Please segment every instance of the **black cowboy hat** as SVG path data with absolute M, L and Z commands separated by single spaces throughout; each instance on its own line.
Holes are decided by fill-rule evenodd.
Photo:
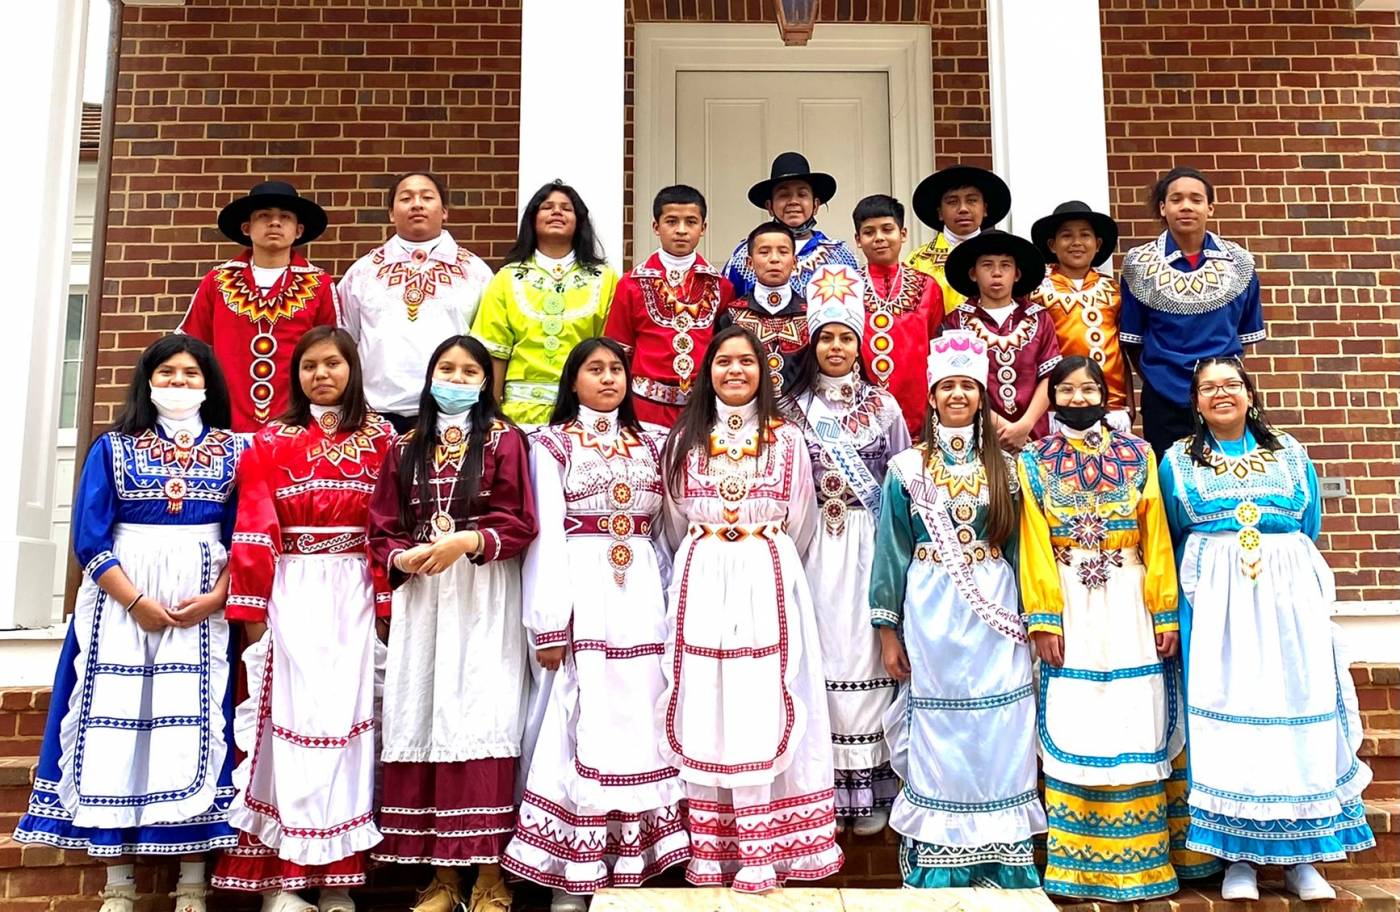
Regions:
M 769 179 L 755 184 L 748 190 L 748 199 L 755 206 L 765 209 L 771 197 L 772 190 L 780 183 L 793 180 L 801 180 L 810 184 L 814 196 L 823 203 L 829 203 L 834 196 L 837 188 L 836 180 L 830 174 L 812 171 L 806 157 L 798 152 L 790 151 L 779 154 L 772 162 Z
M 1042 254 L 1046 263 L 1057 263 L 1056 255 L 1050 250 L 1049 242 L 1064 222 L 1074 220 L 1085 220 L 1089 222 L 1094 232 L 1101 242 L 1100 249 L 1091 262 L 1095 268 L 1110 259 L 1116 249 L 1119 232 L 1117 224 L 1110 216 L 1093 211 L 1085 202 L 1072 200 L 1057 205 L 1051 214 L 1037 220 L 1031 227 L 1031 242 Z
M 995 229 L 989 229 L 953 248 L 945 263 L 945 277 L 951 287 L 968 298 L 979 295 L 979 288 L 969 274 L 980 256 L 995 254 L 1005 254 L 1013 257 L 1022 276 L 1013 284 L 1012 297 L 1019 298 L 1027 295 L 1037 287 L 1045 277 L 1045 265 L 1039 251 L 1028 241 L 1011 233 Z
M 942 196 L 950 190 L 968 186 L 976 187 L 981 191 L 986 204 L 986 215 L 980 228 L 989 228 L 1005 218 L 1011 207 L 1011 193 L 1006 183 L 991 171 L 966 165 L 954 165 L 934 173 L 920 182 L 913 194 L 912 207 L 920 221 L 937 231 L 943 230 L 944 224 L 939 213 Z
M 303 228 L 301 236 L 295 240 L 293 246 L 300 246 L 309 243 L 324 232 L 328 223 L 328 216 L 324 209 L 308 198 L 300 196 L 290 183 L 279 181 L 266 181 L 253 186 L 247 195 L 231 202 L 220 211 L 217 221 L 220 231 L 228 238 L 244 246 L 252 247 L 251 238 L 242 231 L 242 226 L 256 210 L 276 207 L 294 212 Z

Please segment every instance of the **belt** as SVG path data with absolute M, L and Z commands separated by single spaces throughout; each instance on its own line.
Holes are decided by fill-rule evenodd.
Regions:
M 970 565 L 1000 558 L 1003 550 L 999 546 L 982 541 L 974 541 L 963 545 L 963 557 L 964 563 Z M 914 558 L 921 562 L 927 562 L 938 564 L 942 564 L 942 557 L 937 548 L 930 544 L 924 543 L 916 546 L 914 550 Z
M 282 530 L 282 554 L 287 555 L 315 556 L 336 555 L 364 555 L 367 542 L 365 527 L 344 526 L 340 527 L 287 527 Z
M 753 524 L 723 524 L 691 523 L 687 529 L 695 539 L 712 537 L 731 543 L 742 541 L 749 538 L 754 538 L 772 540 L 781 534 L 785 534 L 785 524 L 780 522 L 768 522 Z
M 689 395 L 680 389 L 679 385 L 643 377 L 635 376 L 632 379 L 632 391 L 636 395 L 649 400 L 664 404 L 676 406 L 682 406 L 686 404 Z
M 546 404 L 555 404 L 558 392 L 558 384 L 542 383 L 522 381 L 506 381 L 504 391 L 504 400 L 510 402 L 526 402 Z
M 619 512 L 609 513 L 589 513 L 571 514 L 565 517 L 564 530 L 567 537 L 590 536 L 625 538 L 635 535 L 646 537 L 651 535 L 653 520 L 649 514 Z

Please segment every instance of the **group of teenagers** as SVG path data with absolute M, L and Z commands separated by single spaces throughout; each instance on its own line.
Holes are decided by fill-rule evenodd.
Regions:
M 552 888 L 555 911 L 580 910 L 599 888 L 636 886 L 678 864 L 689 882 L 757 893 L 841 870 L 840 832 L 897 831 L 903 883 L 914 888 L 993 886 L 1120 902 L 1164 896 L 1225 866 L 1225 898 L 1257 898 L 1256 866 L 1284 865 L 1287 888 L 1310 900 L 1334 895 L 1314 865 L 1375 845 L 1360 802 L 1371 771 L 1356 759 L 1362 734 L 1353 687 L 1333 639 L 1333 577 L 1315 545 L 1322 513 L 1316 473 L 1302 445 L 1270 423 L 1240 354 L 1265 334 L 1251 255 L 1208 230 L 1215 190 L 1197 170 L 1175 168 L 1152 191 L 1163 233 L 1125 255 L 1119 281 L 1101 269 L 1118 247 L 1116 222 L 1072 200 L 1034 223 L 1029 240 L 991 228 L 1010 211 L 1010 190 L 989 170 L 955 165 L 922 181 L 911 205 L 937 236 L 905 257 L 905 206 L 887 195 L 866 196 L 853 209 L 855 253 L 814 227 L 837 182 L 786 152 L 748 197 L 765 215 L 721 271 L 696 255 L 708 212 L 695 188 L 666 187 L 652 205 L 658 250 L 620 279 L 602 260 L 582 198 L 562 182 L 546 184 L 526 204 L 515 247 L 495 274 L 446 232 L 446 188 L 428 172 L 399 177 L 386 198 L 395 233 L 334 283 L 296 250 L 326 229 L 327 213 L 285 183 L 264 183 L 220 213 L 220 229 L 249 250 L 206 275 L 180 329 L 142 352 L 117 421 L 88 452 L 73 506 L 73 545 L 85 575 L 62 651 L 32 799 L 15 837 L 107 858 L 103 912 L 132 912 L 134 855 L 178 856 L 177 911 L 204 912 L 209 887 L 262 893 L 264 912 L 348 912 L 372 862 L 433 867 L 414 912 L 506 912 L 512 876 Z M 1143 440 L 1135 436 L 1134 368 L 1141 382 Z

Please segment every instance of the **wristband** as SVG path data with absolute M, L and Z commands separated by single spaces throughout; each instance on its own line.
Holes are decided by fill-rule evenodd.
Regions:
M 144 592 L 138 592 L 137 596 L 127 605 L 125 609 L 129 614 L 144 596 Z

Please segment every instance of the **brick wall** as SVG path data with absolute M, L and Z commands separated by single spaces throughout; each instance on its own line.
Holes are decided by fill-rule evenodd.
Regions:
M 183 7 L 124 7 L 97 383 L 95 424 L 109 423 L 138 350 L 177 324 L 202 273 L 239 249 L 224 239 L 214 226 L 218 208 L 261 179 L 290 178 L 330 211 L 331 227 L 307 252 L 312 261 L 337 274 L 389 233 L 384 202 L 385 175 L 424 166 L 445 176 L 450 188 L 449 228 L 457 239 L 492 262 L 499 261 L 515 234 L 521 0 L 385 0 L 331 6 L 317 0 L 188 0 Z
M 1400 334 L 1395 308 L 1400 302 L 1400 190 L 1400 32 L 1396 14 L 1355 12 L 1350 0 L 1319 0 L 1261 3 L 1214 0 L 1101 0 L 1112 212 L 1122 225 L 1123 249 L 1161 231 L 1143 201 L 1149 184 L 1175 163 L 1190 163 L 1212 176 L 1218 187 L 1215 230 L 1251 249 L 1259 269 L 1270 339 L 1251 350 L 1247 362 L 1260 376 L 1274 419 L 1308 445 L 1322 475 L 1346 477 L 1350 496 L 1325 502 L 1325 547 L 1343 599 L 1400 597 Z

